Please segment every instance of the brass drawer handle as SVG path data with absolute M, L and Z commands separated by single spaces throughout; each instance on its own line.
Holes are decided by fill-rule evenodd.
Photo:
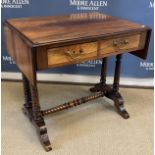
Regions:
M 115 40 L 113 41 L 113 45 L 121 50 L 125 50 L 124 46 L 130 43 L 129 42 L 126 38 L 126 40 L 120 40 L 122 41 Z
M 130 42 L 128 40 L 124 40 L 124 44 L 128 44 Z
M 84 53 L 84 49 L 82 47 L 79 51 L 81 54 Z
M 65 54 L 70 56 L 71 58 L 75 60 L 76 59 L 78 59 L 83 53 L 84 55 L 84 50 L 81 48 L 79 51 L 79 53 L 75 53 L 75 51 L 66 51 Z

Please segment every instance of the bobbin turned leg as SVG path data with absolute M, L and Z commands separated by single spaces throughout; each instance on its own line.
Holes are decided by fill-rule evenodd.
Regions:
M 122 55 L 120 54 L 116 56 L 116 65 L 115 70 L 114 81 L 112 91 L 111 91 L 106 94 L 106 98 L 107 97 L 113 100 L 116 108 L 118 112 L 122 117 L 126 119 L 129 118 L 129 115 L 127 111 L 125 110 L 124 105 L 124 101 L 122 97 L 119 92 L 119 87 L 120 75 L 121 65 L 121 61 Z
M 27 76 L 30 77 L 27 79 L 23 74 L 23 84 L 24 88 L 25 102 L 26 102 L 23 109 L 26 115 L 31 119 L 34 124 L 36 128 L 41 142 L 43 146 L 46 151 L 50 151 L 52 149 L 51 146 L 50 142 L 48 137 L 47 130 L 44 120 L 41 110 L 40 106 L 38 93 L 37 86 L 37 81 L 36 74 L 37 76 L 36 55 L 36 51 L 33 49 L 32 48 L 33 51 L 31 56 L 32 68 L 31 67 L 32 71 L 31 76 Z
M 34 123 L 36 126 L 37 131 L 39 135 L 40 140 L 45 150 L 48 151 L 52 150 L 52 148 L 48 137 L 47 130 L 44 120 L 43 116 L 41 112 L 39 101 L 38 94 L 37 86 L 36 82 L 33 86 L 32 83 L 30 86 L 32 98 L 32 114 L 34 122 Z
M 52 149 L 51 146 L 47 133 L 47 130 L 45 124 L 44 119 L 41 112 L 40 107 L 38 95 L 37 85 L 36 80 L 36 78 L 34 78 L 33 86 L 27 79 L 23 74 L 23 83 L 24 91 L 25 103 L 23 109 L 24 112 L 34 124 L 36 127 L 41 142 L 46 151 L 50 151 Z
M 105 57 L 106 58 L 102 58 L 102 63 L 101 72 L 101 76 L 100 83 L 96 84 L 94 87 L 90 88 L 91 93 L 92 92 L 96 92 L 103 91 L 104 89 L 104 91 L 108 89 L 108 86 L 106 84 L 106 74 L 107 62 L 107 58 Z
M 23 107 L 23 111 L 25 114 L 29 113 L 28 115 L 30 120 L 32 120 L 32 118 L 33 120 L 32 115 L 29 114 L 32 113 L 32 100 L 31 95 L 29 82 L 24 74 L 22 74 L 23 83 L 24 93 L 24 97 L 25 101 Z

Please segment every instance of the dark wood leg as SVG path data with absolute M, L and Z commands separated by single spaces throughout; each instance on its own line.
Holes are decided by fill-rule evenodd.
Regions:
M 26 75 L 22 74 L 23 81 L 24 95 L 25 102 L 24 105 L 28 108 L 32 108 L 32 103 L 31 94 L 29 86 L 29 82 L 25 76 Z
M 106 84 L 106 74 L 107 62 L 107 58 L 105 57 L 106 58 L 102 58 L 102 62 L 101 73 L 100 83 L 96 84 L 94 87 L 90 88 L 90 91 L 93 92 L 106 91 L 108 89 L 109 89 L 107 85 Z
M 112 92 L 107 93 L 106 97 L 108 97 L 108 98 L 113 100 L 116 108 L 118 112 L 124 119 L 128 119 L 129 117 L 129 115 L 124 106 L 124 102 L 123 98 L 119 92 L 115 92 L 111 91 Z
M 125 109 L 124 106 L 124 102 L 123 98 L 119 92 L 119 86 L 120 78 L 121 62 L 122 55 L 120 54 L 116 56 L 116 65 L 115 70 L 114 81 L 112 90 L 107 93 L 106 96 L 107 97 L 113 100 L 116 108 L 119 113 L 122 117 L 126 119 L 129 118 L 129 114 L 128 113 Z
M 27 110 L 32 112 L 32 99 L 31 95 L 29 82 L 25 76 L 26 75 L 22 74 L 23 81 L 24 95 L 25 102 L 24 103 L 23 110 L 25 114 L 26 112 L 26 108 Z M 30 120 L 32 120 L 32 116 L 28 118 L 30 118 Z
M 33 73 L 32 77 L 29 82 L 24 75 L 23 78 L 24 86 L 26 102 L 27 101 L 31 101 L 30 107 L 26 105 L 23 109 L 25 113 L 30 119 L 32 121 L 36 128 L 41 142 L 45 150 L 48 151 L 52 150 L 52 148 L 48 137 L 47 130 L 43 116 L 42 112 L 41 111 L 39 100 L 38 92 L 37 87 L 37 79 L 36 75 L 37 75 L 36 57 L 36 53 L 35 49 L 33 49 L 32 60 L 32 67 Z
M 37 85 L 31 85 L 30 88 L 31 86 L 30 90 L 31 88 L 32 102 L 32 113 L 34 120 L 34 122 L 36 126 L 39 136 L 41 142 L 46 151 L 48 151 L 52 150 L 51 144 L 48 137 L 47 130 L 44 120 L 43 116 L 41 112 L 39 101 L 38 94 Z
M 42 113 L 41 112 L 39 101 L 38 94 L 37 86 L 36 81 L 34 85 L 30 84 L 26 77 L 23 74 L 24 95 L 25 93 L 25 103 L 23 109 L 24 112 L 30 119 L 34 124 L 35 125 L 41 142 L 46 151 L 50 151 L 52 149 L 51 146 L 50 142 L 48 137 L 47 130 Z
M 106 76 L 107 62 L 107 58 L 106 57 L 102 59 L 102 64 L 101 73 L 101 77 L 100 81 L 104 86 L 106 83 Z
M 120 74 L 121 68 L 121 64 L 122 54 L 120 54 L 116 56 L 116 61 L 115 72 L 114 76 L 113 89 L 114 92 L 118 92 L 119 90 Z

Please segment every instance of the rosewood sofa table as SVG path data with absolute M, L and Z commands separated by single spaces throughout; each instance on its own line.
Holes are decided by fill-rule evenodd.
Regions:
M 114 101 L 114 104 L 119 114 L 125 119 L 129 118 L 129 113 L 125 110 L 123 98 L 119 92 L 119 86 L 121 62 L 122 54 L 128 52 L 140 58 L 145 59 L 147 55 L 151 31 L 149 27 L 124 20 L 101 13 L 94 12 L 92 13 L 87 13 L 73 14 L 61 16 L 38 17 L 26 18 L 10 19 L 5 22 L 4 26 L 7 51 L 14 60 L 22 73 L 23 77 L 23 81 L 25 101 L 23 108 L 25 113 L 35 125 L 41 142 L 46 151 L 50 151 L 52 148 L 48 137 L 47 130 L 44 120 L 44 116 L 53 113 L 79 105 L 104 96 Z M 93 92 L 93 95 L 71 101 L 43 111 L 40 106 L 37 85 L 37 71 L 49 68 L 57 67 L 71 64 L 75 64 L 80 62 L 95 59 L 102 58 L 101 81 L 89 90 Z M 106 73 L 107 57 L 111 56 L 116 54 L 116 62 L 113 85 L 106 85 Z

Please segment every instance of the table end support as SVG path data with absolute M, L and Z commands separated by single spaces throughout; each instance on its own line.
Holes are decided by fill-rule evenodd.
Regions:
M 124 102 L 123 98 L 119 92 L 120 73 L 121 67 L 121 61 L 122 55 L 120 54 L 116 56 L 116 64 L 115 68 L 114 81 L 112 87 L 111 86 L 106 84 L 106 74 L 107 62 L 107 58 L 103 58 L 102 60 L 101 77 L 100 83 L 96 84 L 94 87 L 90 88 L 90 91 L 93 92 L 101 92 L 99 91 L 103 92 L 103 91 L 105 92 L 105 96 L 110 99 L 113 100 L 115 106 L 118 112 L 124 119 L 128 119 L 129 117 L 129 115 L 124 106 Z
M 124 102 L 123 98 L 119 92 L 115 92 L 112 90 L 105 95 L 105 96 L 110 99 L 113 100 L 115 106 L 118 112 L 124 119 L 128 119 L 130 117 L 128 112 L 126 110 L 124 106 Z
M 51 150 L 52 150 L 51 144 L 49 138 L 48 139 L 47 129 L 43 118 L 39 121 L 35 121 L 33 115 L 32 109 L 29 108 L 24 105 L 23 110 L 24 113 L 30 120 L 34 125 L 36 128 L 37 132 L 39 136 L 39 138 L 41 142 L 42 145 L 47 152 Z

